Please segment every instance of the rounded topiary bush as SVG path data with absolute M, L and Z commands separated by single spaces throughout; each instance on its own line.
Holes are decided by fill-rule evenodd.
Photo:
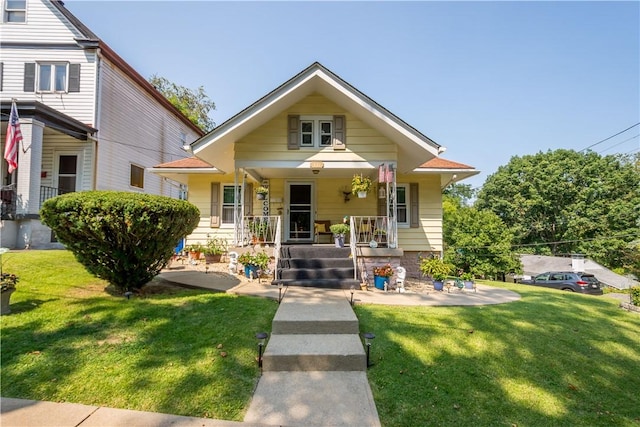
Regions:
M 45 201 L 40 212 L 42 222 L 53 230 L 58 240 L 74 253 L 76 259 L 86 267 L 89 272 L 108 281 L 122 291 L 138 289 L 154 277 L 169 260 L 179 240 L 193 231 L 199 220 L 199 209 L 189 202 L 156 195 L 110 191 L 90 191 L 69 193 Z

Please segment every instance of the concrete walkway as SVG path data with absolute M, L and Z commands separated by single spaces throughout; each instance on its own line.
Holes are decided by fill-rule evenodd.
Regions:
M 244 422 L 235 422 L 101 407 L 69 403 L 57 403 L 8 398 L 0 398 L 0 426 L 5 427 L 77 427 L 117 426 L 131 427 L 213 427 L 318 426 L 380 426 L 374 401 L 366 377 L 366 371 L 325 371 L 265 372 L 260 380 Z M 186 287 L 208 289 L 213 291 L 256 296 L 274 299 L 284 297 L 282 307 L 287 307 L 286 301 L 317 300 L 319 295 L 340 299 L 352 314 L 348 302 L 352 296 L 349 290 L 320 290 L 313 288 L 284 288 L 280 290 L 265 280 L 251 282 L 218 272 L 208 272 L 194 270 L 164 271 L 157 280 L 178 283 Z M 384 292 L 376 289 L 368 291 L 355 290 L 353 296 L 355 304 L 416 305 L 453 305 L 460 306 L 504 303 L 519 300 L 519 294 L 504 289 L 478 285 L 477 292 L 452 290 L 451 292 L 401 293 Z M 339 316 L 345 316 L 346 311 L 341 311 Z

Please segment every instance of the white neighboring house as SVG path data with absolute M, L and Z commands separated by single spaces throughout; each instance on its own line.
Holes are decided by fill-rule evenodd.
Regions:
M 203 135 L 202 131 L 177 110 L 137 72 L 65 8 L 63 2 L 48 0 L 0 0 L 2 17 L 0 25 L 0 85 L 2 117 L 1 147 L 3 151 L 12 98 L 16 100 L 23 140 L 18 149 L 18 169 L 12 174 L 7 174 L 7 163 L 3 159 L 0 171 L 2 179 L 2 213 L 1 246 L 13 248 L 42 248 L 59 247 L 50 230 L 39 222 L 39 210 L 43 201 L 65 192 L 92 190 L 121 190 L 181 197 L 184 191 L 179 184 L 146 171 L 148 167 L 186 157 L 182 147 Z

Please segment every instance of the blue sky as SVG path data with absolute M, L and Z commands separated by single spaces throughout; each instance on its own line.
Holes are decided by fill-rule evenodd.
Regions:
M 84 1 L 67 0 L 64 5 L 145 77 L 157 74 L 189 88 L 203 86 L 217 108 L 210 115 L 218 125 L 314 62 L 318 61 L 448 150 L 442 157 L 471 165 L 483 173 L 464 182 L 476 187 L 512 157 L 562 148 L 581 150 L 640 122 L 640 2 L 364 2 L 344 2 Z M 640 125 L 591 148 L 603 154 L 627 153 L 640 151 Z

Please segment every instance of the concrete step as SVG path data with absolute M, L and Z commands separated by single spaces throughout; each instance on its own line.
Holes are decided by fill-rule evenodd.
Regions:
M 347 427 L 360 426 L 375 427 L 380 426 L 380 422 L 365 371 L 352 372 L 346 371 L 335 372 L 327 371 L 323 372 L 313 371 L 311 372 L 264 372 L 259 381 L 244 421 L 248 423 L 260 423 L 268 425 L 317 427 L 322 426 Z
M 359 334 L 358 320 L 345 296 L 343 291 L 322 290 L 310 296 L 308 291 L 296 293 L 296 289 L 288 288 L 274 317 L 272 324 L 272 334 L 276 335 L 295 334 Z
M 268 372 L 275 371 L 366 371 L 366 358 L 362 343 L 357 334 L 296 334 L 294 335 L 272 335 L 269 341 L 263 356 L 263 369 Z

